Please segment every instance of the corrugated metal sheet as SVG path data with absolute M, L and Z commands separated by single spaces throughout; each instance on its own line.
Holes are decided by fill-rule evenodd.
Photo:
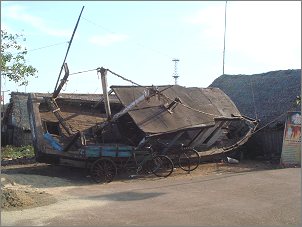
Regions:
M 214 118 L 218 116 L 223 117 L 232 117 L 232 115 L 240 116 L 240 113 L 229 97 L 218 88 L 196 88 L 198 87 L 188 88 L 176 85 L 175 85 L 173 86 L 159 86 L 158 89 L 164 95 L 154 96 L 138 104 L 135 109 L 131 110 L 129 114 L 140 129 L 146 133 L 150 134 L 171 132 L 183 129 L 198 127 L 204 127 L 215 123 Z M 143 94 L 146 87 L 112 86 L 111 88 L 124 106 L 128 105 Z M 176 98 L 179 98 L 184 105 L 178 104 L 172 111 L 172 114 L 167 110 L 167 106 Z M 199 112 L 193 109 L 199 110 L 205 113 Z M 184 106 L 185 105 L 190 107 L 189 108 Z

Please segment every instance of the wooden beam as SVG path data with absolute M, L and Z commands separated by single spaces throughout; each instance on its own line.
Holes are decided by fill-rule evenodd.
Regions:
M 204 129 L 196 139 L 192 142 L 190 146 L 193 147 L 203 144 L 204 142 L 210 135 L 215 129 L 219 127 L 219 124 L 217 124 L 217 121 L 214 126 L 210 128 Z
M 111 112 L 109 100 L 109 97 L 107 89 L 107 70 L 102 67 L 103 68 L 99 68 L 97 72 L 101 74 L 102 87 L 103 91 L 103 95 L 105 107 L 107 118 L 107 120 L 110 120 L 111 118 Z
M 208 146 L 206 147 L 209 147 L 215 143 L 223 133 L 223 131 L 222 127 L 224 127 L 230 123 L 228 122 L 224 122 L 222 121 L 219 125 L 219 126 L 215 131 L 215 132 L 212 136 L 212 138 L 208 141 L 206 145 Z
M 61 115 L 61 113 L 60 109 L 54 99 L 49 97 L 45 97 L 46 101 L 53 113 L 55 115 L 59 122 L 67 133 L 69 134 L 67 135 L 71 135 L 75 133 L 72 132 L 72 130 L 66 123 L 66 122 Z
M 28 98 L 27 107 L 28 105 L 29 120 L 34 149 L 35 153 L 37 159 L 42 155 L 40 154 L 45 152 L 44 147 L 45 147 L 44 140 L 43 136 L 44 132 L 42 125 L 39 109 L 40 102 L 36 100 L 38 100 L 35 94 L 31 93 Z

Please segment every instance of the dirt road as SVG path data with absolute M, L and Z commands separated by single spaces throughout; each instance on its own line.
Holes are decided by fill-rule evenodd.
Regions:
M 44 164 L 9 167 L 3 168 L 1 179 L 3 187 L 30 191 L 44 194 L 44 204 L 33 204 L 19 208 L 1 210 L 1 223 L 6 226 L 27 225 L 31 226 L 50 225 L 54 226 L 63 225 L 85 226 L 89 225 L 104 226 L 167 225 L 196 226 L 208 226 L 281 225 L 301 225 L 300 215 L 301 211 L 301 168 L 275 169 L 270 165 L 265 163 L 249 162 L 235 165 L 218 163 L 205 164 L 190 174 L 179 171 L 174 172 L 171 177 L 163 179 L 150 177 L 131 179 L 133 178 L 122 177 L 111 183 L 102 185 L 93 184 L 87 173 L 77 169 L 66 167 L 43 165 Z

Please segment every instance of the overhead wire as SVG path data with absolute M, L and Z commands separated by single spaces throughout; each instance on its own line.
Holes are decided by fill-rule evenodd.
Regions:
M 252 81 L 250 76 L 249 79 L 249 80 L 252 93 L 252 98 L 254 110 L 255 118 L 258 119 L 257 111 L 256 106 L 255 100 L 255 96 L 253 88 L 253 86 Z
M 27 52 L 31 52 L 47 48 L 60 45 L 69 43 L 69 41 L 63 41 L 65 42 L 61 42 L 53 44 L 52 44 L 45 46 L 33 49 L 27 50 L 25 51 Z
M 26 52 L 26 53 L 35 51 L 47 48 L 56 46 L 69 43 L 69 41 L 63 41 L 65 42 L 54 43 L 56 44 L 51 44 L 49 45 L 36 48 L 27 50 L 25 49 L 24 51 L 14 52 L 12 53 L 15 54 L 20 54 Z
M 146 49 L 152 50 L 152 51 L 169 58 L 170 59 L 172 59 L 172 57 L 167 54 L 153 48 L 148 47 L 144 44 L 132 40 L 132 42 L 133 42 L 138 46 L 142 47 Z M 116 32 L 112 31 L 109 29 L 94 22 L 89 19 L 82 17 L 82 19 L 91 24 L 104 30 L 105 31 L 106 31 L 112 34 L 117 34 Z
M 94 22 L 84 17 L 82 17 L 82 19 L 89 23 L 94 25 L 104 30 L 113 34 L 114 34 L 116 33 L 112 31 Z
M 225 3 L 225 19 L 224 23 L 225 21 L 224 26 L 224 38 L 223 53 L 223 74 L 224 76 L 225 60 L 225 48 L 226 32 L 226 28 L 227 22 L 226 24 L 227 16 L 227 0 Z
M 200 113 L 211 116 L 216 117 L 223 117 L 222 115 L 218 115 L 210 113 L 205 112 L 201 110 L 191 107 L 183 103 L 178 102 L 178 104 L 184 106 L 184 107 L 194 111 Z M 292 110 L 292 109 L 296 107 L 294 106 L 288 110 L 268 123 L 262 127 L 256 130 L 252 133 L 252 135 L 265 128 L 286 114 L 287 112 Z M 109 69 L 105 69 L 108 71 L 112 74 L 122 79 L 135 85 L 141 87 L 145 87 L 141 85 L 114 72 Z M 92 71 L 97 70 L 97 68 L 95 69 L 86 70 L 69 74 L 72 75 L 79 74 Z M 164 91 L 159 91 L 159 93 L 157 93 L 170 101 L 174 101 L 173 99 L 162 93 Z M 169 87 L 169 88 L 173 86 L 173 85 Z M 166 90 L 165 88 L 164 90 Z
M 181 105 L 196 112 L 198 112 L 207 115 L 217 117 L 223 117 L 222 115 L 218 115 L 205 112 L 194 108 L 182 103 L 178 103 Z M 141 85 L 116 73 L 110 70 L 111 69 L 106 69 L 107 71 L 116 76 L 124 80 L 125 81 L 130 82 L 130 83 L 140 87 L 145 87 Z M 70 74 L 71 75 L 79 74 L 91 71 L 98 70 L 96 69 L 89 69 L 91 70 L 87 70 L 74 73 Z M 167 96 L 162 93 L 162 91 L 161 90 L 158 94 L 171 101 L 175 101 L 174 100 Z M 170 87 L 172 87 L 171 85 Z

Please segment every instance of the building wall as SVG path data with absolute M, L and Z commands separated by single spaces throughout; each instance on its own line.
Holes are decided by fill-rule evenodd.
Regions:
M 30 130 L 25 130 L 15 127 L 11 127 L 11 126 L 7 128 L 5 135 L 3 138 L 2 144 L 3 146 L 7 145 L 20 146 L 32 145 L 32 139 Z
M 13 141 L 12 145 L 17 146 L 21 146 L 32 145 L 32 138 L 30 130 L 23 130 L 19 128 L 15 128 L 14 130 L 13 137 Z
M 258 156 L 260 156 L 266 159 L 272 159 L 276 158 L 276 159 L 281 157 L 283 138 L 283 129 L 268 129 L 266 130 L 260 131 L 253 135 L 246 145 L 246 157 L 254 158 Z

